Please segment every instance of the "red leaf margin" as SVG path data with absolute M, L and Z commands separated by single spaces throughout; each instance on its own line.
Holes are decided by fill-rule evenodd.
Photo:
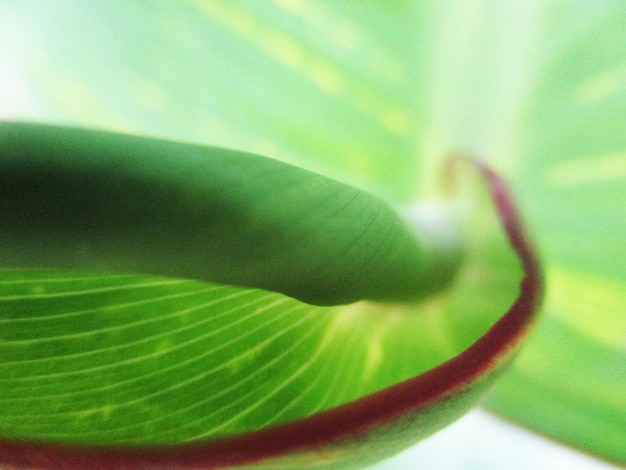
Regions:
M 458 417 L 477 400 L 473 389 L 491 375 L 496 375 L 503 364 L 510 361 L 520 341 L 534 320 L 542 297 L 542 278 L 540 266 L 532 245 L 527 236 L 508 187 L 503 179 L 492 169 L 481 161 L 462 158 L 471 162 L 485 182 L 510 245 L 520 260 L 523 272 L 519 295 L 510 308 L 485 334 L 466 350 L 444 363 L 420 375 L 349 403 L 291 422 L 239 435 L 168 446 L 125 447 L 121 446 L 88 446 L 53 444 L 40 441 L 0 439 L 0 464 L 16 469 L 65 470 L 198 470 L 269 464 L 273 466 L 283 463 L 302 467 L 304 462 L 312 460 L 318 463 L 336 464 L 340 460 L 349 461 L 358 452 L 382 453 L 373 447 L 371 437 L 383 433 L 397 437 L 399 428 L 400 434 L 430 434 Z M 447 416 L 445 424 L 427 425 L 425 433 L 409 423 L 429 414 Z M 391 443 L 396 451 L 406 444 Z M 383 457 L 393 453 L 387 449 L 382 451 Z M 469 404 L 457 403 L 465 397 Z

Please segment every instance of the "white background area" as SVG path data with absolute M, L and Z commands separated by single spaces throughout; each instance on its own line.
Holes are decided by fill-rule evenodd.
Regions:
M 537 470 L 616 470 L 620 468 L 569 448 L 500 419 L 482 410 L 478 409 L 469 413 L 457 422 L 395 457 L 368 468 L 367 470 Z

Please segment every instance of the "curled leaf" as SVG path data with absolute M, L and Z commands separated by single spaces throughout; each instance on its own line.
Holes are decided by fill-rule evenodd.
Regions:
M 0 211 L 3 227 L 0 256 L 3 267 L 67 267 L 158 274 L 275 290 L 314 304 L 339 304 L 365 299 L 402 301 L 430 293 L 450 280 L 459 262 L 460 250 L 453 244 L 433 243 L 441 234 L 428 232 L 428 226 L 420 227 L 417 237 L 386 203 L 360 190 L 277 161 L 240 152 L 102 132 L 14 123 L 0 124 Z
M 338 360 L 350 348 L 334 349 L 359 319 L 350 318 L 345 332 L 346 307 L 313 307 L 275 292 L 159 278 L 112 276 L 60 273 L 56 279 L 51 271 L 6 271 L 0 307 L 2 317 L 0 401 L 3 407 L 0 463 L 14 468 L 67 469 L 185 469 L 238 467 L 273 468 L 357 468 L 390 455 L 445 426 L 476 403 L 512 357 L 534 317 L 542 293 L 539 267 L 505 183 L 486 165 L 475 163 L 489 190 L 511 246 L 521 262 L 523 274 L 519 295 L 507 313 L 467 350 L 427 372 L 361 397 L 342 398 L 340 392 L 325 393 L 336 373 L 327 364 L 345 365 Z M 107 255 L 93 262 L 110 261 L 115 250 L 104 251 L 115 237 L 98 239 L 97 234 L 108 229 L 140 237 L 146 227 L 127 214 L 143 219 L 137 205 L 121 219 L 116 211 L 130 203 L 121 198 L 111 200 L 116 188 L 124 194 L 138 187 L 127 182 L 128 166 L 119 179 L 113 178 L 126 160 L 118 159 L 113 167 L 98 159 L 89 162 L 91 170 L 76 175 L 71 169 L 79 167 L 79 157 L 61 173 L 51 174 L 43 156 L 27 169 L 29 174 L 38 173 L 46 192 L 63 196 L 65 185 L 53 183 L 52 175 L 77 184 L 87 175 L 97 191 L 91 195 L 84 186 L 66 194 L 63 207 L 84 210 L 83 202 L 71 197 L 80 194 L 87 200 L 104 200 L 107 206 L 94 214 L 113 216 L 115 224 L 92 219 L 71 228 L 72 237 L 96 223 L 89 251 Z M 54 166 L 65 163 L 61 149 L 66 144 L 77 156 L 84 137 L 93 149 L 114 149 L 105 155 L 112 159 L 130 144 L 153 145 L 148 141 L 98 134 L 90 141 L 87 134 L 38 128 L 34 134 L 47 135 L 46 145 L 63 135 Z M 2 160 L 10 169 L 25 168 L 14 155 L 44 155 L 46 146 L 22 138 L 9 145 L 5 137 Z M 29 257 L 26 246 L 46 233 L 8 220 L 10 241 L 22 247 L 18 264 Z M 256 159 L 227 152 L 218 174 L 229 174 L 231 156 L 240 166 L 232 181 L 246 182 Z M 35 194 L 28 207 L 46 206 L 40 186 L 31 183 L 26 192 L 3 173 L 3 182 L 23 195 Z M 377 205 L 374 216 L 383 210 L 391 239 L 412 240 L 403 225 Z M 60 245 L 38 251 L 43 260 L 63 261 L 58 254 L 72 246 L 62 236 Z M 168 181 L 171 172 L 153 173 L 148 163 L 135 172 L 133 182 L 144 182 L 144 171 L 156 182 Z M 168 240 L 164 225 L 157 225 L 162 236 L 146 270 L 161 266 L 156 254 Z M 284 165 L 262 160 L 262 169 L 273 168 L 280 174 L 307 175 Z M 64 226 L 44 211 L 38 214 L 46 230 Z M 151 204 L 149 208 L 176 215 L 176 206 L 161 196 L 162 207 Z M 178 176 L 181 189 L 194 182 L 190 167 Z M 422 258 L 400 274 L 424 275 Z M 121 243 L 114 246 L 140 264 L 146 252 L 136 255 Z M 358 295 L 367 297 L 371 285 L 357 276 Z M 175 148 L 158 141 L 153 151 L 162 157 Z M 323 289 L 317 303 L 345 298 Z M 195 217 L 209 198 L 204 197 L 185 214 Z M 381 259 L 376 265 L 393 272 L 393 262 Z M 20 220 L 20 213 L 6 203 L 2 208 Z M 32 235 L 23 243 L 17 236 L 18 228 Z M 394 300 L 408 296 L 406 288 L 394 293 Z M 118 184 L 98 184 L 98 174 Z M 201 149 L 185 147 L 186 159 Z M 445 270 L 451 268 L 447 257 L 439 258 Z M 254 206 L 254 196 L 238 207 Z M 302 377 L 328 379 L 301 383 Z M 224 186 L 218 194 L 230 194 L 230 186 Z M 5 191 L 2 198 L 20 204 Z M 356 223 L 356 218 L 347 218 L 347 227 Z M 13 132 L 31 131 L 13 126 Z M 179 166 L 174 158 L 169 171 Z M 335 251 L 324 260 L 332 263 Z M 163 254 L 173 264 L 172 253 Z M 415 241 L 405 243 L 415 250 Z M 63 221 L 73 223 L 67 213 Z M 307 267 L 298 267 L 299 276 Z

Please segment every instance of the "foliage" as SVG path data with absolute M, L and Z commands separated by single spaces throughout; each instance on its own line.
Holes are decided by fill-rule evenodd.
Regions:
M 626 265 L 621 236 L 626 228 L 621 201 L 625 171 L 624 109 L 626 98 L 624 74 L 625 6 L 621 1 L 553 1 L 341 2 L 284 1 L 271 2 L 160 2 L 157 8 L 138 2 L 4 2 L 1 6 L 3 52 L 9 83 L 26 84 L 28 95 L 17 93 L 19 86 L 7 86 L 2 100 L 10 118 L 85 125 L 218 145 L 271 155 L 376 193 L 397 207 L 436 196 L 435 173 L 448 150 L 461 148 L 481 155 L 503 171 L 513 183 L 546 265 L 547 294 L 543 316 L 528 346 L 488 401 L 488 406 L 538 430 L 619 462 L 624 462 L 625 382 L 623 371 L 626 324 L 623 307 Z M 384 359 L 403 366 L 383 379 L 385 384 L 419 373 L 455 354 L 474 341 L 510 304 L 516 293 L 517 270 L 501 249 L 504 242 L 488 216 L 470 227 L 472 256 L 447 299 L 420 308 L 420 315 L 387 315 L 383 322 L 369 314 L 350 324 L 350 339 L 336 344 L 341 358 L 359 351 L 344 369 L 359 372 Z M 347 383 L 363 384 L 357 395 L 373 390 L 355 376 L 342 378 Z

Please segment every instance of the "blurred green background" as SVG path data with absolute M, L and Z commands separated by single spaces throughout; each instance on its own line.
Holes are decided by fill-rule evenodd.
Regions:
M 546 265 L 547 293 L 543 316 L 518 361 L 484 406 L 532 429 L 612 461 L 626 463 L 626 229 L 626 4 L 619 0 L 497 0 L 402 1 L 346 0 L 341 2 L 302 0 L 246 1 L 0 0 L 0 118 L 95 127 L 249 150 L 287 161 L 373 191 L 400 207 L 435 194 L 438 163 L 451 150 L 468 151 L 488 160 L 510 180 Z

